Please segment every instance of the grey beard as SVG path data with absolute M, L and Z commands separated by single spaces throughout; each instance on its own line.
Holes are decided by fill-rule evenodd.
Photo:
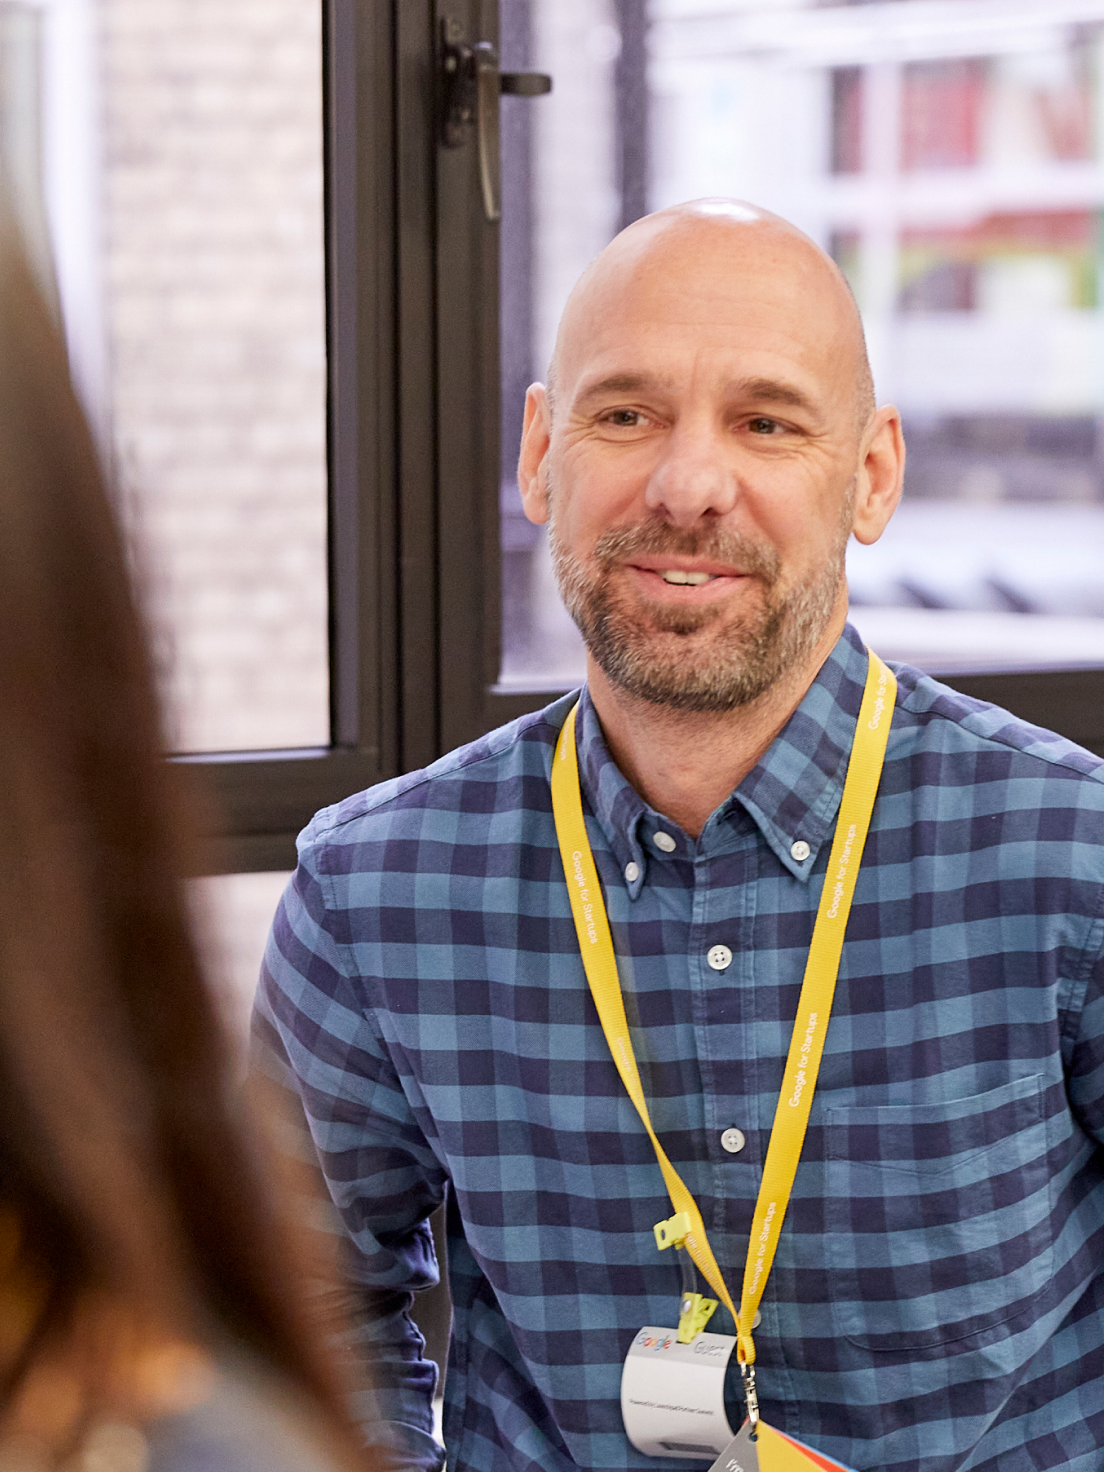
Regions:
M 810 654 L 829 623 L 844 575 L 851 495 L 828 556 L 813 578 L 784 595 L 779 592 L 780 559 L 776 551 L 733 532 L 679 530 L 659 521 L 612 530 L 600 536 L 593 552 L 598 571 L 593 575 L 567 551 L 557 533 L 554 497 L 550 498 L 550 547 L 559 591 L 593 658 L 609 680 L 630 695 L 654 705 L 685 712 L 725 713 L 755 701 Z M 645 604 L 642 617 L 618 596 L 613 585 L 613 568 L 635 554 L 666 554 L 706 558 L 739 567 L 757 580 L 763 592 L 759 604 L 727 618 L 708 608 L 674 609 Z M 712 637 L 691 642 L 693 635 L 712 628 Z

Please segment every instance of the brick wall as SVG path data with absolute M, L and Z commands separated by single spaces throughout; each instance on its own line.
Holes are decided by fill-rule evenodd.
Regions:
M 175 744 L 186 749 L 236 749 L 323 744 L 328 742 L 325 559 L 325 471 L 320 0 L 98 0 L 104 130 L 104 260 L 111 408 L 119 473 L 171 708 Z

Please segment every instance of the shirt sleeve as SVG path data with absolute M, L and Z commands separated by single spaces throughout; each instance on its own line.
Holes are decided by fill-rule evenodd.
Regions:
M 447 1177 L 417 1123 L 395 1069 L 363 1003 L 367 988 L 351 967 L 352 947 L 334 939 L 348 918 L 336 915 L 327 895 L 327 875 L 319 870 L 316 849 L 308 843 L 301 850 L 299 866 L 281 901 L 267 946 L 254 1014 L 254 1069 L 297 1094 L 325 1185 L 335 1207 L 347 1285 L 340 1304 L 341 1340 L 358 1369 L 352 1409 L 381 1467 L 439 1472 L 445 1457 L 433 1434 L 432 1400 L 438 1377 L 436 1364 L 423 1357 L 424 1341 L 410 1314 L 414 1293 L 440 1281 L 428 1217 L 444 1198 Z

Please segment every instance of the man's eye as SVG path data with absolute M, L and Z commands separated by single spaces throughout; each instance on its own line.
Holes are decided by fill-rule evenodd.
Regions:
M 615 410 L 606 415 L 606 422 L 616 427 L 637 427 L 644 422 L 644 417 L 639 411 L 629 410 Z
M 771 435 L 777 432 L 781 427 L 778 422 L 766 417 L 757 417 L 749 421 L 749 427 L 753 434 L 762 435 Z

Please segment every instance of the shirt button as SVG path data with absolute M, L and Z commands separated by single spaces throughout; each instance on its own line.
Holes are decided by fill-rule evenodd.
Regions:
M 740 1129 L 731 1126 L 721 1134 L 721 1143 L 724 1150 L 729 1153 L 735 1154 L 740 1152 L 745 1147 L 746 1137 Z
M 810 856 L 811 850 L 809 844 L 803 840 L 798 840 L 793 843 L 790 850 L 792 858 L 798 862 L 803 862 Z
M 627 882 L 631 884 L 638 880 L 641 872 L 640 867 L 635 861 L 631 861 L 626 866 L 624 872 L 624 877 Z
M 665 832 L 661 831 L 657 831 L 654 835 L 654 841 L 657 847 L 666 853 L 671 853 L 677 848 L 677 842 L 673 837 Z
M 707 961 L 710 967 L 716 971 L 722 971 L 728 968 L 733 958 L 731 949 L 721 943 L 712 947 L 707 954 Z

